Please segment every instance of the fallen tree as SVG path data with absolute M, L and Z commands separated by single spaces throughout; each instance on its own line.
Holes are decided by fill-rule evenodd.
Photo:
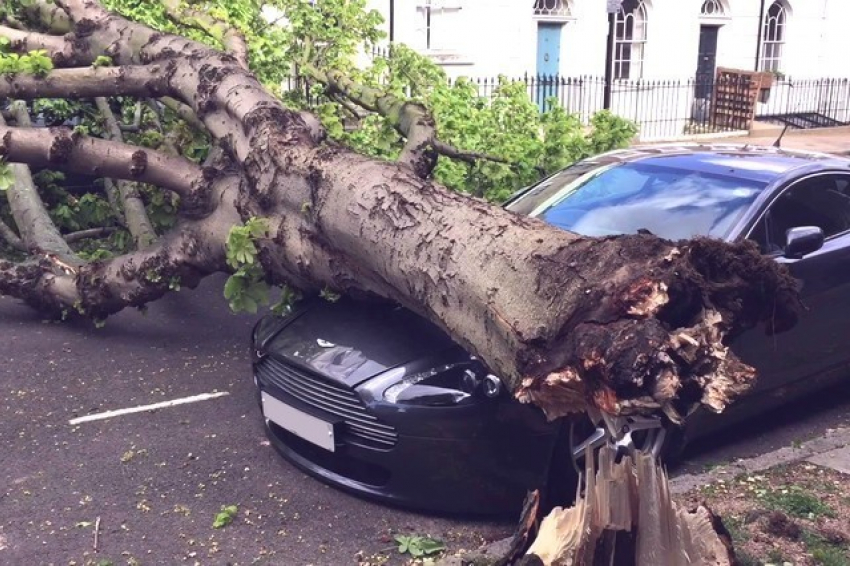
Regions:
M 15 166 L 7 196 L 23 203 L 3 231 L 26 255 L 18 261 L 0 260 L 0 291 L 53 315 L 81 315 L 100 320 L 127 307 L 141 307 L 179 286 L 192 286 L 208 274 L 223 271 L 235 274 L 226 290 L 232 302 L 255 302 L 261 280 L 311 294 L 343 294 L 397 302 L 431 320 L 487 363 L 522 402 L 538 405 L 551 419 L 593 407 L 612 415 L 661 414 L 678 423 L 699 405 L 719 412 L 750 386 L 755 376 L 726 346 L 737 333 L 762 323 L 770 333 L 794 324 L 798 307 L 794 280 L 749 243 L 730 245 L 708 239 L 672 243 L 647 234 L 589 239 L 445 189 L 431 178 L 438 154 L 470 160 L 495 157 L 469 153 L 439 140 L 425 106 L 354 87 L 337 75 L 314 73 L 348 104 L 385 111 L 406 142 L 395 162 L 366 157 L 334 141 L 314 116 L 287 108 L 246 67 L 244 44 L 233 29 L 218 34 L 237 54 L 226 53 L 189 38 L 159 32 L 111 13 L 94 0 L 37 0 L 0 27 L 9 49 L 31 58 L 34 72 L 16 72 L 0 79 L 0 99 L 88 98 L 95 100 L 118 97 L 157 101 L 204 131 L 218 148 L 201 162 L 170 151 L 164 143 L 155 149 L 129 143 L 109 119 L 102 138 L 68 127 L 32 128 L 19 106 L 0 127 L 0 158 Z M 113 198 L 134 221 L 140 244 L 129 252 L 106 259 L 84 259 L 52 225 L 24 165 L 116 180 Z M 152 184 L 172 197 L 178 209 L 176 225 L 153 242 L 132 188 L 133 183 Z M 194 25 L 203 28 L 222 23 L 196 17 Z M 45 50 L 51 64 L 42 64 L 33 49 Z

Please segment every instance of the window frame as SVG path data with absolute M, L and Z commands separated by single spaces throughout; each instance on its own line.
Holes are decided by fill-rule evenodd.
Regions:
M 614 45 L 612 65 L 614 80 L 638 80 L 643 78 L 644 64 L 646 59 L 645 54 L 648 37 L 648 30 L 649 12 L 645 0 L 634 0 L 635 5 L 627 14 L 625 3 L 633 0 L 626 0 L 615 15 Z M 643 35 L 639 38 L 635 37 L 636 22 L 641 22 L 640 29 Z M 628 37 L 628 30 L 631 21 L 631 37 Z M 635 52 L 639 53 L 639 57 L 634 57 Z M 637 67 L 637 73 L 633 72 Z M 627 57 L 622 54 L 628 53 Z
M 460 50 L 457 45 L 445 47 L 432 46 L 432 40 L 433 20 L 434 12 L 444 15 L 448 12 L 460 13 L 463 9 L 463 0 L 418 0 L 415 9 L 420 22 L 416 29 L 421 35 L 421 51 L 426 54 L 458 53 Z
M 742 235 L 737 238 L 739 240 L 751 240 L 753 233 L 768 213 L 773 205 L 782 195 L 803 183 L 821 177 L 844 177 L 850 184 L 850 174 L 844 171 L 832 169 L 813 173 L 794 179 L 775 192 L 761 204 L 760 210 L 746 230 L 742 231 Z M 850 234 L 850 226 L 848 229 L 828 236 L 825 234 L 824 241 L 828 242 L 834 239 Z M 763 252 L 772 257 L 782 257 L 784 254 L 784 250 L 774 252 Z
M 787 38 L 788 16 L 789 11 L 785 3 L 780 0 L 774 0 L 765 13 L 762 24 L 762 32 L 761 47 L 758 65 L 759 71 L 777 73 L 781 71 Z M 777 7 L 779 11 L 775 14 L 770 13 Z M 770 56 L 766 55 L 770 47 Z

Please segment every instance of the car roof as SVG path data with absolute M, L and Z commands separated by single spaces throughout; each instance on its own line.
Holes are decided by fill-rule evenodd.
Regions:
M 732 175 L 741 178 L 768 184 L 791 173 L 797 169 L 805 169 L 809 172 L 824 169 L 841 168 L 850 170 L 850 160 L 824 153 L 796 151 L 770 147 L 739 144 L 708 144 L 691 143 L 687 144 L 668 144 L 648 146 L 639 146 L 607 153 L 590 160 L 606 164 L 621 162 L 628 163 L 639 163 L 656 166 L 728 176 Z

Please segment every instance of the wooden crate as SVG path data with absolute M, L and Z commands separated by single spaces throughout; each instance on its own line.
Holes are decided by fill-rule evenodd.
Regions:
M 711 120 L 714 127 L 737 130 L 749 130 L 754 119 L 757 99 L 764 80 L 763 73 L 730 68 L 718 67 L 716 74 L 715 84 L 712 95 Z

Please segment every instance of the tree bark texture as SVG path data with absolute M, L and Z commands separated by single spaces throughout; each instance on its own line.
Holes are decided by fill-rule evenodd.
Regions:
M 0 97 L 36 97 L 74 91 L 93 97 L 129 94 L 144 97 L 168 97 L 188 108 L 227 154 L 226 167 L 204 167 L 150 150 L 73 135 L 68 131 L 0 128 L 0 155 L 8 160 L 160 185 L 181 195 L 185 219 L 155 247 L 104 262 L 94 262 L 69 273 L 44 262 L 0 266 L 0 291 L 52 309 L 75 304 L 100 317 L 160 297 L 169 276 L 179 275 L 189 280 L 226 268 L 223 258 L 228 228 L 253 216 L 268 219 L 269 235 L 257 243 L 262 265 L 270 281 L 291 284 L 311 293 L 323 290 L 393 300 L 438 324 L 501 376 L 521 401 L 538 404 L 552 419 L 594 405 L 611 413 L 663 411 L 676 420 L 701 404 L 718 411 L 751 383 L 755 374 L 725 346 L 730 336 L 762 322 L 772 332 L 794 323 L 798 307 L 794 280 L 749 243 L 730 245 L 706 239 L 675 243 L 644 235 L 588 239 L 444 189 L 401 164 L 371 160 L 325 139 L 315 121 L 283 107 L 232 54 L 218 52 L 184 38 L 162 34 L 108 13 L 92 0 L 56 0 L 71 19 L 73 33 L 54 45 L 56 65 L 77 68 L 56 70 L 43 78 L 16 76 L 0 82 Z M 117 67 L 93 73 L 74 62 L 106 54 Z M 154 282 L 145 273 L 162 273 Z M 78 75 L 93 77 L 83 85 Z

